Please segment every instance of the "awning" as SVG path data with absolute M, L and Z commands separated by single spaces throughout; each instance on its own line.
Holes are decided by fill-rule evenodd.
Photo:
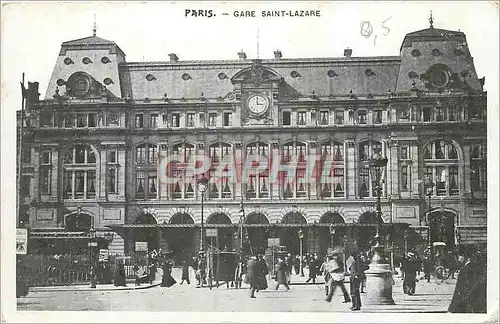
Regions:
M 90 239 L 91 237 L 89 233 L 90 232 L 77 232 L 55 231 L 43 231 L 39 232 L 35 231 L 31 231 L 29 235 L 30 240 L 31 239 Z
M 284 228 L 288 228 L 292 227 L 296 228 L 313 227 L 329 227 L 332 225 L 336 228 L 341 227 L 370 227 L 374 228 L 378 224 L 366 223 L 337 223 L 331 224 L 327 223 L 307 223 L 301 224 L 279 223 L 264 223 L 260 224 L 243 224 L 243 227 L 247 228 L 258 227 L 271 228 L 275 227 Z M 123 224 L 107 225 L 112 228 L 200 228 L 202 224 L 199 223 L 195 224 Z M 240 224 L 204 224 L 204 228 L 236 228 L 240 226 Z M 382 227 L 395 227 L 404 228 L 410 225 L 406 223 L 385 223 L 379 225 Z

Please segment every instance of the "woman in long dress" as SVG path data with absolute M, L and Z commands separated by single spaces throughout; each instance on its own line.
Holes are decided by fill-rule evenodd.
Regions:
M 175 284 L 176 284 L 176 280 L 171 276 L 172 267 L 171 264 L 165 261 L 163 265 L 163 274 L 161 286 L 164 287 L 170 287 Z
M 282 258 L 279 258 L 279 260 L 277 266 L 276 278 L 277 284 L 275 289 L 278 290 L 278 289 L 280 285 L 284 285 L 286 287 L 287 291 L 290 290 L 288 283 L 289 267 L 286 263 Z

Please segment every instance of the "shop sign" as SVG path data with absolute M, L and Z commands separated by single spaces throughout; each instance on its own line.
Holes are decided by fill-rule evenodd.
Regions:
M 28 238 L 28 230 L 24 228 L 17 228 L 16 231 L 16 254 L 26 254 L 27 252 Z
M 279 247 L 280 245 L 280 239 L 278 238 L 268 238 L 268 246 L 271 247 Z
M 109 254 L 109 250 L 107 249 L 100 249 L 99 252 L 99 256 L 98 261 L 101 262 L 107 262 L 108 260 Z
M 146 251 L 147 253 L 148 249 L 148 245 L 147 242 L 135 242 L 135 251 L 137 252 Z
M 217 228 L 208 228 L 210 229 L 206 229 L 206 236 L 209 237 L 216 237 L 218 236 L 218 232 Z

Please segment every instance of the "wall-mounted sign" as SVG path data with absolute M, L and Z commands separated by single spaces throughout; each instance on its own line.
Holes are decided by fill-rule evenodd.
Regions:
M 18 228 L 17 230 L 16 228 L 16 254 L 26 254 L 27 252 L 28 238 L 28 233 L 27 229 L 22 228 Z
M 109 250 L 107 249 L 100 249 L 99 252 L 99 256 L 98 261 L 101 262 L 107 262 L 109 257 Z
M 148 245 L 147 242 L 135 242 L 135 251 L 146 251 L 147 253 L 148 249 Z
M 218 236 L 218 232 L 217 228 L 208 228 L 210 229 L 206 229 L 206 236 L 209 237 L 216 237 Z
M 278 247 L 280 246 L 280 239 L 278 238 L 268 238 L 268 246 L 271 247 L 275 246 Z

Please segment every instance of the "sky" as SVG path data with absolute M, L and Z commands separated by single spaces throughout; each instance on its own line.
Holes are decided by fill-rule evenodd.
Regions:
M 127 62 L 154 61 L 169 61 L 168 53 L 175 53 L 183 60 L 237 59 L 237 53 L 243 49 L 249 58 L 272 58 L 274 49 L 282 50 L 283 58 L 318 57 L 342 57 L 344 48 L 351 47 L 354 56 L 397 56 L 405 34 L 429 27 L 429 14 L 432 9 L 435 28 L 458 30 L 465 32 L 478 77 L 486 77 L 485 89 L 488 93 L 488 139 L 495 144 L 498 138 L 498 43 L 499 37 L 498 2 L 488 1 L 452 2 L 399 1 L 383 2 L 238 2 L 71 2 L 2 2 L 1 26 L 1 119 L 2 215 L 8 209 L 12 214 L 15 209 L 15 147 L 15 111 L 20 109 L 21 96 L 19 83 L 24 71 L 26 81 L 38 81 L 43 99 L 62 42 L 91 36 L 96 15 L 97 36 L 116 42 L 125 53 Z M 320 10 L 320 17 L 287 17 L 261 18 L 261 10 Z M 186 10 L 212 10 L 213 17 L 185 17 Z M 372 24 L 373 32 L 369 38 L 361 35 L 360 26 L 363 21 Z M 256 11 L 256 17 L 234 17 L 233 11 Z M 498 163 L 498 147 L 488 149 L 489 157 Z

